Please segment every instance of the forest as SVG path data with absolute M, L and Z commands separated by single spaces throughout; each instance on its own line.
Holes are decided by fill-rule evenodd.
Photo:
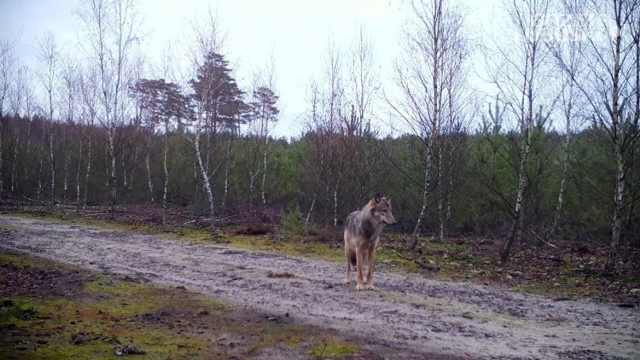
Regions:
M 640 0 L 533 0 L 505 2 L 510 33 L 477 49 L 466 27 L 464 12 L 451 1 L 407 1 L 408 20 L 398 40 L 403 48 L 394 63 L 393 80 L 382 88 L 374 57 L 375 43 L 361 27 L 351 47 L 340 51 L 330 46 L 321 75 L 308 82 L 307 111 L 298 118 L 306 130 L 287 139 L 273 136 L 273 127 L 279 119 L 281 101 L 273 68 L 262 71 L 251 83 L 239 83 L 220 41 L 220 31 L 214 17 L 192 30 L 192 50 L 186 71 L 177 71 L 169 59 L 162 70 L 147 68 L 137 49 L 140 15 L 134 0 L 89 0 L 78 11 L 85 45 L 82 55 L 67 56 L 52 34 L 44 34 L 37 43 L 38 65 L 26 66 L 14 51 L 14 39 L 0 42 L 0 189 L 3 203 L 20 207 L 41 204 L 49 211 L 84 211 L 95 206 L 107 206 L 113 214 L 129 204 L 143 204 L 165 210 L 180 209 L 214 228 L 228 215 L 250 210 L 276 214 L 274 224 L 289 216 L 338 232 L 347 214 L 359 208 L 376 193 L 391 196 L 397 225 L 391 231 L 408 234 L 406 247 L 412 250 L 421 235 L 437 238 L 468 236 L 505 240 L 499 255 L 506 261 L 520 245 L 541 246 L 566 241 L 605 244 L 610 247 L 606 272 L 615 272 L 617 260 L 626 247 L 640 247 L 640 171 L 638 138 L 640 134 Z M 468 81 L 478 58 L 485 59 L 485 79 L 493 92 L 480 91 Z M 389 135 L 378 125 L 387 114 L 406 129 L 403 134 Z

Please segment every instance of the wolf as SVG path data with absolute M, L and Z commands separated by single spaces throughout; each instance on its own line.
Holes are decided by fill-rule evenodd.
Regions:
M 368 262 L 368 270 L 366 280 L 367 289 L 375 289 L 373 282 L 373 273 L 375 253 L 381 233 L 386 225 L 392 225 L 397 224 L 392 212 L 391 201 L 391 197 L 381 197 L 378 192 L 361 210 L 350 213 L 347 218 L 344 230 L 345 252 L 347 263 L 345 284 L 351 283 L 351 266 L 356 266 L 357 270 L 357 281 L 356 290 L 364 290 L 363 282 L 363 264 L 366 259 Z

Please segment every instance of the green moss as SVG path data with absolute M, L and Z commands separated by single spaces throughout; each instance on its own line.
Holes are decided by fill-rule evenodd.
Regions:
M 530 282 L 519 284 L 513 287 L 513 290 L 526 293 L 530 293 L 560 297 L 586 297 L 598 294 L 597 284 L 590 284 L 580 277 L 564 276 L 554 281 L 548 281 Z
M 314 346 L 311 351 L 311 355 L 318 358 L 331 357 L 336 358 L 349 356 L 354 354 L 358 352 L 358 346 L 354 344 L 345 343 L 339 342 L 333 342 L 329 343 L 325 343 Z
M 292 334 L 288 334 L 282 339 L 282 343 L 286 345 L 291 347 L 295 347 L 300 346 L 305 339 L 300 333 L 296 333 Z
M 132 343 L 144 350 L 153 358 L 162 358 L 169 354 L 174 354 L 178 357 L 185 357 L 196 348 L 205 349 L 207 345 L 207 338 L 178 336 L 175 332 L 156 323 L 145 323 L 137 320 L 136 315 L 156 310 L 159 305 L 166 306 L 172 299 L 164 298 L 150 302 L 133 294 L 125 299 L 129 303 L 124 303 L 121 297 L 95 302 L 86 300 L 80 301 L 58 298 L 48 298 L 42 299 L 27 297 L 14 297 L 2 300 L 10 300 L 12 305 L 0 313 L 0 324 L 12 324 L 25 335 L 13 339 L 26 346 L 8 346 L 0 341 L 0 358 L 66 359 L 73 358 L 89 358 L 94 359 L 113 358 L 114 337 L 125 343 Z M 77 345 L 69 343 L 75 333 L 87 334 L 87 341 Z M 40 338 L 32 336 L 38 332 L 55 333 L 55 336 Z M 36 344 L 37 339 L 46 340 L 46 343 Z M 117 292 L 125 286 L 117 285 Z M 109 288 L 101 287 L 101 291 Z M 28 312 L 29 316 L 23 316 Z
M 376 263 L 386 263 L 394 265 L 399 266 L 399 270 L 416 270 L 419 268 L 417 264 L 402 257 L 395 251 L 391 249 L 387 249 L 383 244 L 376 253 Z
M 103 274 L 94 276 L 91 280 L 85 283 L 84 291 L 95 292 L 104 292 L 120 296 L 125 296 L 137 293 L 148 288 L 142 284 L 121 280 L 109 275 Z
M 0 224 L 0 230 L 13 231 L 23 231 L 30 230 L 26 227 L 16 225 Z
M 0 264 L 5 265 L 10 265 L 16 267 L 29 267 L 33 268 L 35 267 L 39 267 L 35 259 L 33 258 L 28 258 L 15 254 L 2 252 L 0 255 Z
M 187 228 L 179 228 L 165 234 L 163 236 L 174 239 L 195 241 L 198 242 L 211 241 L 213 235 L 211 231 L 201 229 Z
M 317 258 L 336 261 L 344 259 L 344 250 L 340 248 L 333 248 L 325 244 L 320 243 L 304 242 L 292 240 L 284 240 L 276 241 L 267 237 L 257 236 L 234 235 L 228 237 L 229 245 L 245 249 L 268 251 L 276 251 L 290 255 L 307 256 L 313 258 Z
M 35 347 L 30 357 L 34 359 L 111 359 L 114 355 L 114 345 L 109 342 L 99 340 L 95 340 L 84 343 L 81 345 L 71 345 L 67 343 L 50 343 L 43 346 Z

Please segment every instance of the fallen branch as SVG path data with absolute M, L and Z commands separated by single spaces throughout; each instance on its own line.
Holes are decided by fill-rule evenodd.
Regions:
M 410 258 L 404 255 L 397 251 L 394 251 L 395 254 L 404 259 L 408 261 L 410 261 L 416 264 L 422 268 L 423 269 L 430 271 L 437 272 L 441 269 L 437 266 L 433 266 L 435 265 L 428 264 L 416 258 Z
M 40 200 L 33 199 L 23 195 L 23 199 L 31 202 L 37 203 L 41 205 L 44 205 L 44 202 Z
M 532 230 L 529 231 L 536 236 L 539 240 L 548 245 L 554 248 L 556 248 L 558 247 L 546 241 L 536 233 Z

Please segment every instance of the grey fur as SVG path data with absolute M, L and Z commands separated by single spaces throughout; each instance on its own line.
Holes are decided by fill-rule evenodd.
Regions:
M 363 239 L 365 241 L 376 243 L 378 242 L 384 228 L 384 223 L 376 216 L 364 210 L 359 210 L 353 212 L 348 215 L 345 231 L 349 231 L 353 235 Z M 375 207 L 372 212 L 376 212 Z
M 344 230 L 345 252 L 347 259 L 347 272 L 345 282 L 350 283 L 350 266 L 356 265 L 358 273 L 356 290 L 364 289 L 362 268 L 364 261 L 368 261 L 369 265 L 367 275 L 367 288 L 374 289 L 372 282 L 373 266 L 376 248 L 385 225 L 392 225 L 396 223 L 392 213 L 390 199 L 382 198 L 378 194 L 365 205 L 361 210 L 350 213 L 347 218 Z

